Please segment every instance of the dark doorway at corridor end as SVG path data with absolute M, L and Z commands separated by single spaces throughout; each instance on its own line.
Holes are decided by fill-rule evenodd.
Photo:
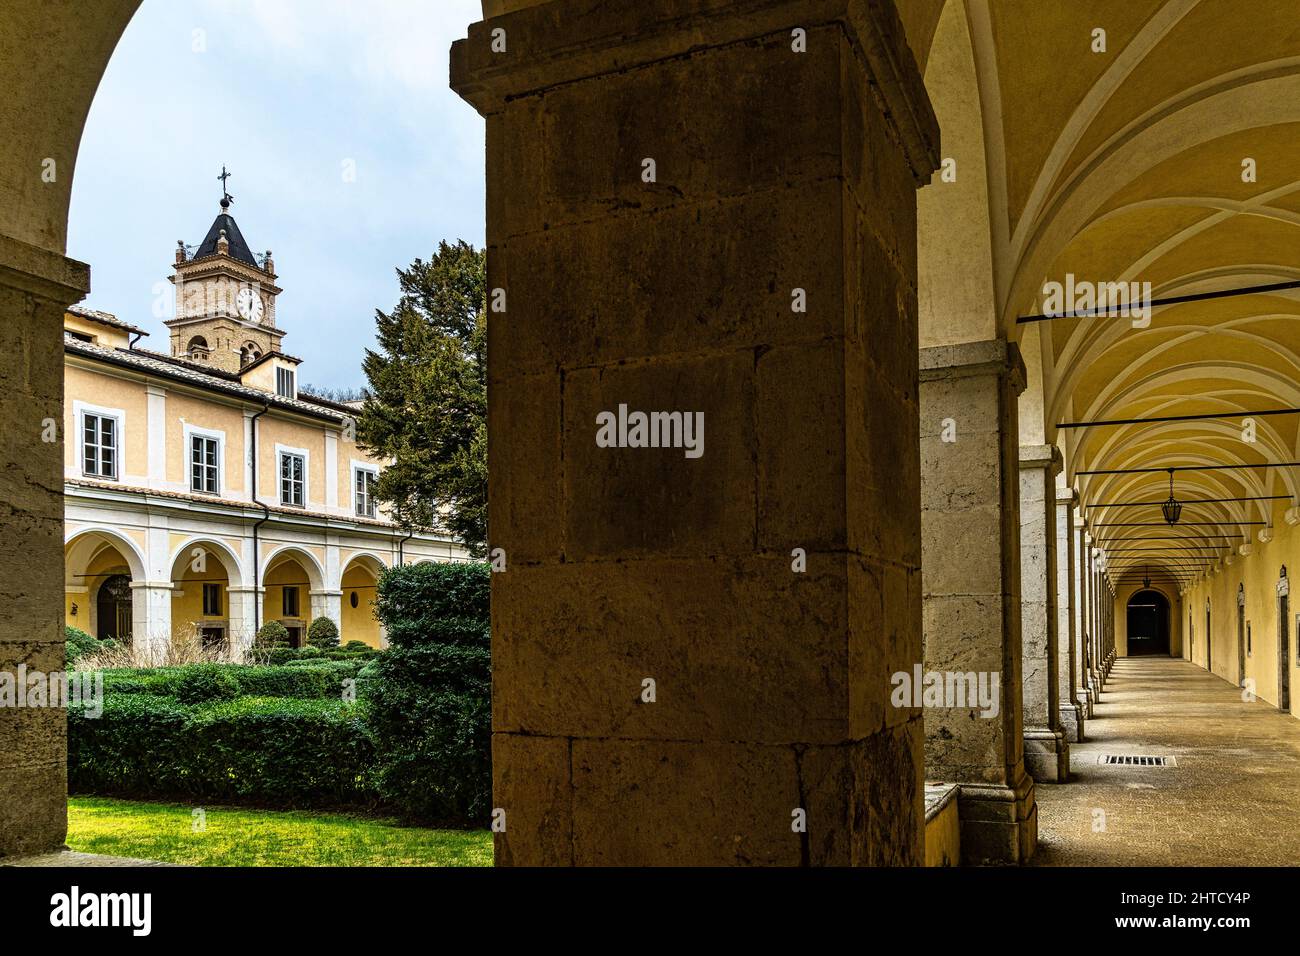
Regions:
M 1127 653 L 1129 657 L 1158 654 L 1168 655 L 1170 650 L 1169 637 L 1169 601 L 1160 591 L 1146 589 L 1134 593 L 1127 603 Z

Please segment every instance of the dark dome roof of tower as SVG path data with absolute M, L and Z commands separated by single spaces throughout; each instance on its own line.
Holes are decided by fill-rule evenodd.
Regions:
M 194 255 L 196 259 L 216 254 L 220 233 L 224 228 L 229 245 L 229 255 L 254 267 L 260 268 L 234 219 L 228 213 L 222 212 L 215 219 L 206 236 Z

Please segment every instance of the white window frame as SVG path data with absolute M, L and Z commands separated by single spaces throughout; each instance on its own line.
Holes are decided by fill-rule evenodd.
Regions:
M 186 475 L 184 480 L 185 486 L 191 493 L 219 497 L 224 495 L 225 481 L 225 465 L 224 454 L 226 442 L 226 433 L 221 430 L 205 429 L 186 423 L 183 430 Z M 217 444 L 217 488 L 215 492 L 194 487 L 194 475 L 193 440 L 195 438 L 215 440 Z
M 277 490 L 277 500 L 281 506 L 307 509 L 311 503 L 310 494 L 310 478 L 311 470 L 309 449 L 294 447 L 276 443 L 275 448 L 275 478 Z M 283 490 L 281 482 L 281 463 L 284 455 L 293 455 L 302 458 L 303 463 L 302 484 L 302 504 L 293 504 L 285 501 L 282 494 Z
M 276 381 L 275 382 L 275 392 L 278 396 L 296 400 L 297 395 L 296 376 L 296 369 L 282 365 L 276 365 L 275 370 Z M 290 394 L 286 394 L 282 392 L 280 387 L 282 374 L 287 375 L 290 388 Z
M 74 399 L 74 420 L 77 428 L 76 449 L 78 459 L 77 472 L 84 477 L 104 481 L 122 481 L 125 475 L 124 462 L 126 413 L 123 409 L 99 406 Z M 114 452 L 115 462 L 113 477 L 87 473 L 85 469 L 85 418 L 87 414 L 114 420 L 115 440 Z
M 374 513 L 366 513 L 360 510 L 358 500 L 358 474 L 363 473 L 372 474 L 377 482 L 379 474 L 379 467 L 352 459 L 351 464 L 351 500 L 352 506 L 351 511 L 354 516 L 374 519 L 379 517 L 377 501 L 372 498 L 370 503 Z

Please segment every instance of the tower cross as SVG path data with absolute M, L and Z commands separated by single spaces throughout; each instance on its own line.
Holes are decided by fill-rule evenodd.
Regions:
M 223 163 L 221 174 L 217 178 L 222 182 L 223 192 L 223 199 L 227 201 L 231 200 L 234 197 L 231 197 L 227 190 L 227 181 L 231 174 L 227 172 L 227 171 Z

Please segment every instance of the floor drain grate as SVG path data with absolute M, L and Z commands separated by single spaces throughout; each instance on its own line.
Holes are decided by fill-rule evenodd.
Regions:
M 1134 755 L 1100 754 L 1097 762 L 1102 765 L 1119 766 L 1160 767 L 1177 766 L 1176 759 L 1172 756 Z

